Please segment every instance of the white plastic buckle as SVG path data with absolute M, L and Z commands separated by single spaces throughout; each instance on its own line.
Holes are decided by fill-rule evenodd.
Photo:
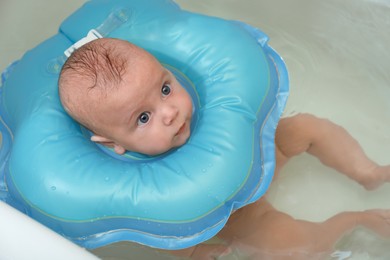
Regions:
M 73 52 L 85 44 L 90 42 L 96 39 L 106 37 L 110 33 L 125 23 L 130 19 L 131 15 L 131 10 L 124 8 L 119 8 L 110 13 L 108 17 L 95 29 L 90 30 L 87 35 L 87 36 L 78 41 L 74 44 L 64 51 L 64 54 L 49 61 L 47 65 L 47 71 L 54 74 L 58 74 L 61 70 L 62 66 Z
M 68 48 L 64 53 L 67 58 L 76 50 L 82 46 L 92 41 L 103 37 L 97 30 L 93 29 L 88 32 L 87 36 L 81 39 Z

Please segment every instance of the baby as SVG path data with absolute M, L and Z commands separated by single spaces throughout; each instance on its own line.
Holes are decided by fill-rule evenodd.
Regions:
M 190 126 L 192 114 L 192 103 L 189 95 L 172 74 L 159 63 L 153 56 L 139 48 L 127 42 L 115 39 L 99 39 L 76 50 L 63 66 L 59 82 L 59 91 L 62 103 L 67 112 L 76 120 L 93 132 L 92 140 L 114 148 L 116 153 L 122 154 L 127 150 L 136 151 L 144 154 L 155 155 L 165 152 L 172 148 L 184 145 L 190 134 Z
M 62 104 L 70 116 L 93 132 L 91 140 L 114 148 L 116 153 L 122 154 L 127 150 L 153 155 L 159 154 L 184 144 L 189 139 L 192 110 L 191 99 L 186 91 L 169 71 L 162 66 L 150 53 L 126 41 L 107 38 L 92 41 L 75 51 L 64 64 L 59 78 L 59 92 Z M 194 259 L 211 259 L 229 253 L 231 248 L 236 247 L 243 249 L 255 259 L 301 259 L 328 254 L 337 240 L 357 226 L 363 226 L 385 236 L 390 236 L 390 210 L 370 210 L 358 212 L 343 212 L 322 223 L 314 223 L 295 219 L 275 209 L 263 198 L 254 203 L 237 210 L 230 218 L 227 224 L 218 235 L 226 244 L 219 245 L 201 244 L 194 247 L 174 252 L 178 256 L 189 256 Z M 306 152 L 318 157 L 325 165 L 332 167 L 371 190 L 390 180 L 390 166 L 380 166 L 368 159 L 357 142 L 342 128 L 326 120 L 307 114 L 300 114 L 295 116 L 281 119 L 276 131 L 276 164 L 275 177 L 291 157 Z

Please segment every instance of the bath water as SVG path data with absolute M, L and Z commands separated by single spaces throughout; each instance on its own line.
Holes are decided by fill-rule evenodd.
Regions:
M 188 10 L 229 19 L 241 20 L 261 29 L 270 36 L 270 45 L 284 58 L 289 71 L 291 86 L 291 93 L 284 116 L 305 112 L 311 113 L 331 120 L 347 129 L 360 143 L 369 157 L 381 164 L 390 164 L 390 142 L 390 52 L 388 48 L 390 44 L 390 0 L 294 0 L 242 0 L 176 0 L 181 7 Z M 277 208 L 297 218 L 313 221 L 322 221 L 342 211 L 361 210 L 372 208 L 390 208 L 390 185 L 386 184 L 377 190 L 368 192 L 355 183 L 331 169 L 320 164 L 318 160 L 308 155 L 302 155 L 291 160 L 283 170 L 279 178 L 273 184 L 268 194 L 269 201 Z M 0 30 L 2 34 L 0 45 L 0 70 L 4 69 L 9 63 L 21 57 L 24 52 L 55 33 L 61 21 L 81 5 L 84 0 L 72 0 L 68 1 L 50 0 L 20 1 L 2 0 L 0 4 Z M 389 246 L 390 242 L 364 229 L 358 229 L 342 238 L 337 244 L 334 254 L 320 256 L 326 259 L 390 259 Z M 172 257 L 139 245 L 123 242 L 93 250 L 94 253 L 104 259 L 174 259 Z M 240 252 L 235 253 L 220 259 L 246 259 L 245 255 Z

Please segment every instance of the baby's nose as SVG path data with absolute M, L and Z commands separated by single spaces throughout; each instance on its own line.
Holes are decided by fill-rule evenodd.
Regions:
M 173 123 L 177 116 L 179 111 L 177 107 L 175 106 L 169 105 L 165 105 L 167 106 L 163 106 L 161 112 L 162 112 L 163 122 L 165 125 L 169 125 Z

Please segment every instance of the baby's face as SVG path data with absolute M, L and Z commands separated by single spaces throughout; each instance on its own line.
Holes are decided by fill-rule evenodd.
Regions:
M 102 103 L 95 115 L 97 123 L 102 131 L 99 135 L 103 136 L 111 141 L 116 147 L 115 152 L 122 153 L 126 150 L 152 155 L 160 154 L 174 148 L 182 145 L 186 142 L 190 135 L 190 126 L 192 114 L 192 102 L 189 95 L 176 79 L 171 72 L 166 69 L 152 56 L 145 52 L 139 60 L 128 65 L 122 83 L 115 89 L 102 99 Z

